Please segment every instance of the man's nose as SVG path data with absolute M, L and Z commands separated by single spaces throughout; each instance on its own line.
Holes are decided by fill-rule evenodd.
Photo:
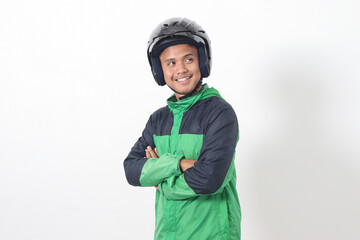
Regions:
M 188 71 L 184 62 L 180 62 L 182 63 L 178 63 L 177 66 L 177 74 L 179 75 L 187 72 Z

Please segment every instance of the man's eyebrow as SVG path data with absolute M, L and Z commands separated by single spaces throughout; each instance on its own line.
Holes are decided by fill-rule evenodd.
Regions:
M 193 56 L 195 54 L 193 53 L 187 53 L 189 54 L 185 54 L 182 58 L 185 58 L 189 56 Z M 175 58 L 169 58 L 164 61 L 167 62 L 175 60 Z
M 164 61 L 167 62 L 175 60 L 175 58 L 169 58 Z
M 194 53 L 189 53 L 185 55 L 184 54 L 183 58 L 187 58 L 186 57 L 194 55 Z

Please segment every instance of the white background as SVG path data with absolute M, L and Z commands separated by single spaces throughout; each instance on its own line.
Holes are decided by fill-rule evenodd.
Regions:
M 154 228 L 154 188 L 140 188 L 127 185 L 122 162 L 139 136 L 150 114 L 166 104 L 165 99 L 172 93 L 167 87 L 157 87 L 152 77 L 146 55 L 146 43 L 151 32 L 159 22 L 174 16 L 183 16 L 193 19 L 207 31 L 212 41 L 213 55 L 212 75 L 205 81 L 217 88 L 234 108 L 240 123 L 240 139 L 237 149 L 236 165 L 238 178 L 237 185 L 243 213 L 242 239 L 247 240 L 336 240 L 358 240 L 360 223 L 360 112 L 360 46 L 360 3 L 355 0 L 329 0 L 177 1 L 118 1 L 114 0 L 12 1 L 0 2 L 0 240 L 115 239 L 152 239 Z

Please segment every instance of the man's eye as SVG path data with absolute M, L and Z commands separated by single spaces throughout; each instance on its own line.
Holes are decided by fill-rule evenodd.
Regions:
M 192 62 L 194 60 L 192 58 L 188 58 L 184 61 L 187 62 Z
M 166 65 L 171 66 L 175 65 L 175 62 L 167 62 L 169 63 Z

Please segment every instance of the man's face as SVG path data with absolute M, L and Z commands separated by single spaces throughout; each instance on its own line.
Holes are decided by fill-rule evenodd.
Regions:
M 191 93 L 198 83 L 201 78 L 201 73 L 199 67 L 198 53 L 197 48 L 191 45 L 187 44 L 177 44 L 179 45 L 174 45 L 167 48 L 161 53 L 160 58 L 166 84 L 177 92 L 179 92 L 174 94 L 178 99 L 186 94 Z

